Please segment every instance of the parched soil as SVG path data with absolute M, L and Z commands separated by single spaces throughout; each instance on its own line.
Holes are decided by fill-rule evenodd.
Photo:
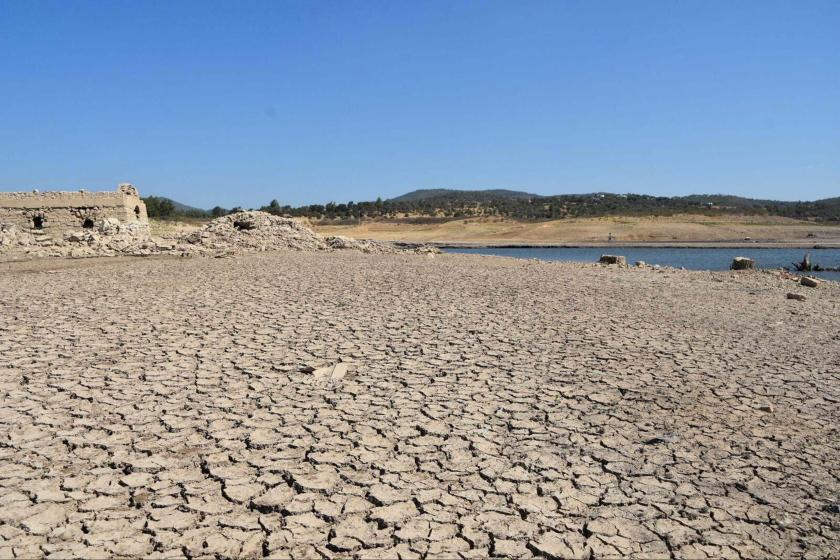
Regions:
M 840 244 L 840 226 L 813 223 L 778 217 L 744 216 L 723 216 L 713 217 L 684 215 L 669 217 L 619 217 L 560 220 L 533 222 L 487 218 L 460 220 L 429 224 L 419 224 L 379 221 L 367 221 L 359 225 L 334 225 L 327 223 L 315 224 L 315 229 L 325 235 L 341 235 L 366 239 L 425 243 L 530 244 L 566 243 L 601 244 L 607 242 L 611 233 L 616 243 L 707 243 L 711 244 L 743 242 L 747 238 L 761 243 Z
M 279 252 L 220 259 L 147 258 L 75 261 L 72 265 L 5 263 L 0 274 L 0 557 L 76 556 L 357 557 L 744 558 L 837 556 L 840 545 L 840 285 L 826 282 L 811 290 L 769 273 L 709 273 L 534 262 L 480 256 Z M 806 293 L 806 301 L 786 300 L 788 292 Z

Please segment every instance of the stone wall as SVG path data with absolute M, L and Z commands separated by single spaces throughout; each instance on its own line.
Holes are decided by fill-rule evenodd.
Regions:
M 122 184 L 113 192 L 88 192 L 83 190 L 72 192 L 22 192 L 0 193 L 0 224 L 14 225 L 22 230 L 43 230 L 49 233 L 58 233 L 63 231 L 93 228 L 97 221 L 108 219 L 117 219 L 122 223 L 149 224 L 145 205 L 140 198 L 136 188 L 129 184 Z

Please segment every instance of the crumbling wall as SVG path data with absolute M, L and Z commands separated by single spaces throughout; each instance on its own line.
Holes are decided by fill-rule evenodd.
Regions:
M 83 190 L 74 192 L 22 192 L 0 193 L 0 223 L 14 226 L 24 231 L 43 230 L 49 234 L 82 229 L 92 229 L 98 221 L 114 219 L 126 224 L 149 224 L 145 205 L 140 198 L 136 188 L 129 184 L 122 184 L 113 192 L 88 192 Z

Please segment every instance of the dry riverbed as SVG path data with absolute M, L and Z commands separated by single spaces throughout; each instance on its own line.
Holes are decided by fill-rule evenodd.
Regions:
M 840 285 L 826 282 L 813 290 L 768 273 L 715 273 L 606 267 L 458 255 L 372 255 L 353 253 L 262 253 L 223 259 L 133 258 L 0 264 L 0 557 L 76 556 L 361 557 L 575 557 L 706 558 L 827 557 L 840 551 L 840 433 Z M 806 301 L 785 299 L 788 292 L 806 293 Z

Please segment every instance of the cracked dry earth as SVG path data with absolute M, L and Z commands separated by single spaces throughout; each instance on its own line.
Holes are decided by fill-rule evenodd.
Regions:
M 838 402 L 840 398 L 840 285 L 824 283 L 803 302 L 784 299 L 796 285 L 772 275 L 640 270 L 457 255 L 438 256 L 278 253 L 223 259 L 132 259 L 19 263 L 0 266 L 0 557 L 393 557 L 706 558 L 837 557 L 840 547 Z

